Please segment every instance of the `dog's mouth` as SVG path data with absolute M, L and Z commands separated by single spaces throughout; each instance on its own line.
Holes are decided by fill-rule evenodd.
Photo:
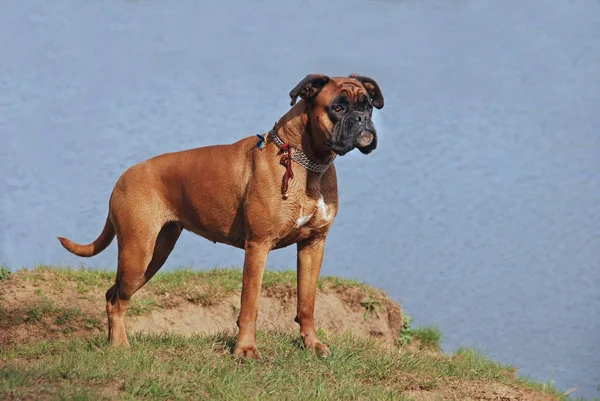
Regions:
M 356 143 L 356 147 L 364 154 L 368 154 L 374 150 L 374 145 L 376 141 L 375 133 L 368 131 L 362 131 L 357 137 Z
M 368 130 L 363 130 L 358 133 L 358 135 L 350 135 L 350 138 L 346 137 L 334 142 L 330 144 L 332 151 L 338 155 L 342 156 L 356 148 L 363 154 L 369 154 L 376 148 L 377 140 L 376 133 Z

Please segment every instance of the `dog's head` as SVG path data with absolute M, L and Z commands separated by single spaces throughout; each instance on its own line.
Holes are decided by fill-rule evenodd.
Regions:
M 371 78 L 355 74 L 342 78 L 330 78 L 321 74 L 309 74 L 290 92 L 292 106 L 300 96 L 306 103 L 306 112 L 308 116 L 311 132 L 321 137 L 317 138 L 339 155 L 343 155 L 357 147 L 364 155 L 372 152 L 377 146 L 376 130 L 372 118 L 373 107 L 380 109 L 384 106 L 383 96 L 377 83 Z

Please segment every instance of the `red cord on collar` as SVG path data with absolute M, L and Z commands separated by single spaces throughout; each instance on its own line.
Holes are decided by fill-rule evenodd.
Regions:
M 283 176 L 283 186 L 282 190 L 284 199 L 288 199 L 288 192 L 289 180 L 293 179 L 294 176 L 292 168 L 292 153 L 295 149 L 287 143 L 284 143 L 280 149 L 280 153 L 283 153 L 279 163 L 286 167 L 286 171 Z

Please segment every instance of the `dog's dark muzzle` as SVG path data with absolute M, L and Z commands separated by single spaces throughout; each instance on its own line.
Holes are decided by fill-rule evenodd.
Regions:
M 347 117 L 344 121 L 340 123 L 340 127 L 341 135 L 337 135 L 337 141 L 331 144 L 332 150 L 338 154 L 343 155 L 356 148 L 364 154 L 369 154 L 377 147 L 377 139 L 376 130 L 369 114 L 362 112 L 354 112 Z

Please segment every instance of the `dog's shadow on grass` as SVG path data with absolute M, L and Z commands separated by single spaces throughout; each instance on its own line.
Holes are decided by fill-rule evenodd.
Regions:
M 301 337 L 298 336 L 292 339 L 291 344 L 299 350 L 302 351 L 306 351 L 306 348 L 303 341 Z
M 213 335 L 212 341 L 230 354 L 233 354 L 237 340 L 237 335 L 229 332 L 224 332 Z

